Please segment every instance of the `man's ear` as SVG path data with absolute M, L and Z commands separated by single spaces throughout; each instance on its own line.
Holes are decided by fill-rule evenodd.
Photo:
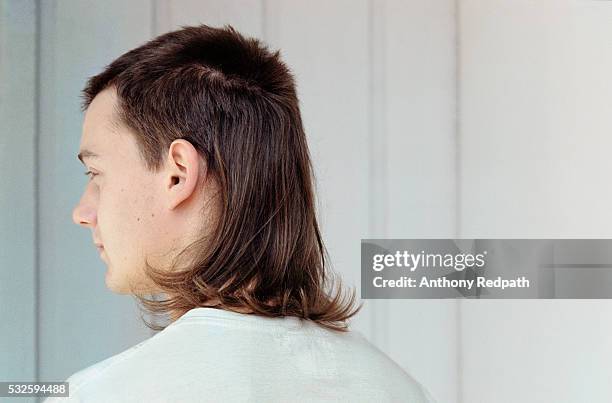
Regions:
M 172 142 L 168 151 L 166 172 L 164 176 L 165 183 L 165 187 L 167 191 L 167 203 L 168 209 L 172 210 L 189 198 L 198 190 L 197 185 L 206 169 L 205 165 L 196 149 L 189 141 L 182 139 L 177 139 Z

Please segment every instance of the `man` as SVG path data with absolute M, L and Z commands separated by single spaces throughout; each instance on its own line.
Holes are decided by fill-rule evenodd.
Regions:
M 256 39 L 247 39 L 230 27 L 220 29 L 201 25 L 170 32 L 122 55 L 89 81 L 83 93 L 85 116 L 79 154 L 90 178 L 83 195 L 73 213 L 74 222 L 91 230 L 94 243 L 107 267 L 106 284 L 114 292 L 134 295 L 150 312 L 168 314 L 172 322 L 152 338 L 69 377 L 71 401 L 104 402 L 205 402 L 384 401 L 429 402 L 425 389 L 357 332 L 348 331 L 347 321 L 361 309 L 354 307 L 355 294 L 345 300 L 340 286 L 331 293 L 325 253 L 315 214 L 311 164 L 293 78 L 277 52 L 272 53 Z

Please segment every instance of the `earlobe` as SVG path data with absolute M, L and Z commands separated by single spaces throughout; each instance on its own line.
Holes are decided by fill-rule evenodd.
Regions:
M 199 178 L 200 165 L 199 154 L 190 142 L 183 139 L 177 139 L 170 145 L 168 155 L 169 182 L 168 193 L 169 201 L 168 208 L 172 210 L 191 197 L 195 192 Z
M 183 175 L 174 175 L 170 177 L 169 196 L 169 209 L 172 210 L 191 197 L 194 192 L 198 174 L 190 167 Z

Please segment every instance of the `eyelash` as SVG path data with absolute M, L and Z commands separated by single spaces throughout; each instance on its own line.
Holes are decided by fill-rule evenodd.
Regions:
M 94 176 L 99 175 L 95 173 L 94 173 L 91 171 L 86 171 L 84 174 L 87 176 L 92 175 L 89 178 L 89 180 L 92 180 Z

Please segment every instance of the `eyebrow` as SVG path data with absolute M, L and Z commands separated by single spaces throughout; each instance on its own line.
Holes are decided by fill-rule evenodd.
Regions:
M 80 161 L 84 164 L 84 159 L 87 158 L 99 158 L 99 155 L 89 150 L 85 149 L 82 149 L 77 156 Z

